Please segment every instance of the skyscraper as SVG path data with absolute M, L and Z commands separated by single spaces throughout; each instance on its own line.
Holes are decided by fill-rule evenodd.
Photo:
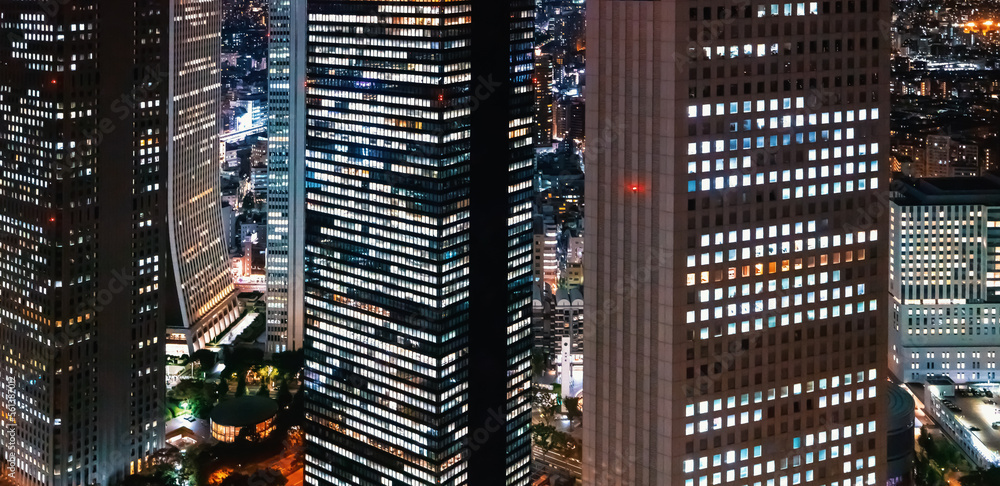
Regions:
M 167 108 L 168 2 L 156 0 L 127 1 L 102 0 L 61 3 L 41 3 L 4 0 L 0 2 L 0 252 L 0 354 L 3 358 L 2 443 L 7 472 L 20 484 L 47 485 L 107 484 L 143 467 L 150 454 L 163 444 L 165 301 L 175 297 L 160 288 L 171 271 L 167 265 Z
M 883 435 L 887 315 L 887 203 L 881 192 L 887 189 L 889 61 L 880 26 L 888 25 L 889 3 L 879 0 L 772 4 L 596 0 L 587 7 L 586 264 L 584 415 L 584 484 L 648 485 L 885 484 L 886 443 Z
M 267 306 L 266 327 L 268 352 L 278 352 L 301 348 L 304 328 L 303 261 L 304 218 L 305 202 L 304 193 L 305 89 L 306 1 L 270 0 L 269 5 L 268 85 L 269 133 L 268 153 L 267 250 L 266 260 Z
M 1000 252 L 1000 177 L 990 175 L 982 177 L 900 179 L 893 183 L 894 195 L 890 209 L 892 250 L 890 254 L 893 316 L 890 332 L 890 369 L 900 380 L 923 383 L 927 377 L 946 376 L 957 383 L 997 380 L 997 353 L 1000 349 L 997 333 L 997 314 L 1000 309 L 1000 263 L 996 260 Z
M 422 4 L 396 1 L 318 1 L 309 1 L 307 78 L 305 296 L 307 480 L 325 484 L 380 485 L 527 484 L 530 455 L 529 434 L 531 193 L 534 92 L 532 85 L 533 2 L 529 0 L 473 0 Z
M 180 309 L 179 316 L 167 321 L 172 340 L 182 336 L 187 345 L 188 354 L 202 347 L 225 330 L 238 317 L 239 309 L 223 232 L 220 209 L 219 144 L 221 20 L 221 0 L 186 0 L 170 2 L 171 29 L 169 113 L 169 172 L 172 180 L 168 188 L 168 212 L 171 267 Z

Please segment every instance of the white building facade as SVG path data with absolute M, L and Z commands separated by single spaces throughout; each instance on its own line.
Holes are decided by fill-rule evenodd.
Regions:
M 892 236 L 890 289 L 893 301 L 893 325 L 890 330 L 890 366 L 897 377 L 908 382 L 924 382 L 928 376 L 946 375 L 956 383 L 996 381 L 997 353 L 1000 349 L 1000 336 L 997 323 L 1000 301 L 1000 177 L 986 176 L 973 178 L 943 178 L 904 180 L 898 182 L 891 202 Z

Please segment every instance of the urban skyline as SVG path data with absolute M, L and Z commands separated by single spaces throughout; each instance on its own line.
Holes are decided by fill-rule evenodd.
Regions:
M 13 485 L 258 486 L 427 484 L 770 486 L 1000 485 L 1000 421 L 996 417 L 996 320 L 998 153 L 997 10 L 989 4 L 932 0 L 835 0 L 786 4 L 729 2 L 690 5 L 618 0 L 462 0 L 424 3 L 401 0 L 176 0 L 49 2 L 0 0 L 0 384 L 0 482 Z

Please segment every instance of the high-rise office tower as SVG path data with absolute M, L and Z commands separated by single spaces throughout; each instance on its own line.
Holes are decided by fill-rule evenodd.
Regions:
M 982 177 L 968 177 L 921 179 L 898 179 L 893 185 L 894 195 L 890 209 L 891 221 L 891 271 L 890 290 L 893 297 L 892 325 L 890 329 L 890 369 L 899 379 L 909 382 L 923 382 L 927 377 L 946 376 L 958 383 L 997 380 L 997 354 L 1000 350 L 997 321 L 1000 308 L 1000 212 L 1000 177 L 989 175 Z
M 884 389 L 886 383 L 888 238 L 887 183 L 889 58 L 879 27 L 887 24 L 890 6 L 883 0 L 781 3 L 596 0 L 587 7 L 586 247 L 585 268 L 584 484 L 595 485 L 850 485 L 885 484 Z
M 267 306 L 266 327 L 268 352 L 279 352 L 301 348 L 304 328 L 303 265 L 304 214 L 305 206 L 304 191 L 305 89 L 306 1 L 271 0 L 269 4 L 268 87 L 268 107 L 269 111 L 268 178 L 266 261 Z
M 219 146 L 221 19 L 221 0 L 185 0 L 170 2 L 171 28 L 170 75 L 168 109 L 171 114 L 168 132 L 170 184 L 168 188 L 168 207 L 170 258 L 179 306 L 179 316 L 168 320 L 171 342 L 185 342 L 188 354 L 202 347 L 223 332 L 238 317 L 239 308 L 222 227 L 220 207 Z
M 530 422 L 531 180 L 533 169 L 533 2 L 529 0 L 476 0 L 422 3 L 394 1 L 316 1 L 309 2 L 307 78 L 305 296 L 307 483 L 361 485 L 440 485 L 527 484 L 530 458 L 528 427 Z
M 175 297 L 161 287 L 171 271 L 167 265 L 167 107 L 168 3 L 160 0 L 123 1 L 115 0 L 44 3 L 2 0 L 0 4 L 0 251 L 0 354 L 2 358 L 2 446 L 7 474 L 23 485 L 60 485 L 107 484 L 144 467 L 151 453 L 163 446 L 165 301 Z
M 552 142 L 553 120 L 553 104 L 552 83 L 553 69 L 552 54 L 542 54 L 540 50 L 536 48 L 535 55 L 534 77 L 535 93 L 535 125 L 534 141 L 537 146 L 542 147 L 551 146 Z

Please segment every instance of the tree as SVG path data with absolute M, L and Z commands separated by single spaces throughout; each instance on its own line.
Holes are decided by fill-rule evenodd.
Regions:
M 579 405 L 580 397 L 566 397 L 563 399 L 566 410 L 566 415 L 572 424 L 573 419 L 582 418 L 582 412 Z
M 302 349 L 277 353 L 272 355 L 271 363 L 276 371 L 280 384 L 287 387 L 287 380 L 298 373 L 304 367 L 304 354 Z
M 948 486 L 948 484 L 944 479 L 940 470 L 932 465 L 927 458 L 918 454 L 914 461 L 913 478 L 913 484 L 921 486 Z
M 542 424 L 531 424 L 530 430 L 535 441 L 535 444 L 543 448 L 544 450 L 549 451 L 552 449 L 552 444 L 551 439 L 556 430 L 553 426 Z
M 227 380 L 224 376 L 220 376 L 219 381 L 217 387 L 217 399 L 220 400 L 224 399 L 228 395 L 229 389 L 229 385 Z
M 926 426 L 922 426 L 920 430 L 920 434 L 917 440 L 919 446 L 925 451 L 928 456 L 933 456 L 936 452 L 936 444 L 935 444 L 932 436 L 930 435 Z
M 532 396 L 532 405 L 539 414 L 543 424 L 547 424 L 554 416 L 558 412 L 559 406 L 557 401 L 553 393 L 547 390 L 537 387 L 533 387 Z
M 541 375 L 547 369 L 549 362 L 549 358 L 548 353 L 540 349 L 536 349 L 532 351 L 531 360 L 531 369 L 533 375 Z
M 305 386 L 299 388 L 293 396 L 293 400 L 289 406 L 289 416 L 301 416 L 303 412 L 304 408 L 304 402 Z
M 191 358 L 198 361 L 203 373 L 210 373 L 213 369 L 215 365 L 217 357 L 216 353 L 208 349 L 203 348 L 192 354 Z
M 214 402 L 211 385 L 199 379 L 183 379 L 170 391 L 170 397 L 182 403 L 187 403 L 187 409 L 197 416 L 203 417 L 212 406 Z
M 253 192 L 248 191 L 244 197 L 241 208 L 245 211 L 253 210 L 255 206 L 255 201 Z
M 250 477 L 244 474 L 240 473 L 233 472 L 221 481 L 220 486 L 250 486 Z
M 993 486 L 1000 485 L 1000 467 L 993 466 L 988 469 L 977 469 L 964 476 L 959 480 L 962 486 Z
M 247 387 L 245 375 L 244 373 L 240 373 L 238 377 L 238 381 L 234 396 L 238 398 L 246 395 Z
M 288 481 L 278 468 L 270 467 L 272 468 L 261 469 L 255 472 L 249 479 L 249 486 L 284 486 Z
M 270 393 L 267 380 L 262 379 L 257 394 L 259 396 L 270 397 Z
M 159 464 L 148 468 L 139 473 L 128 476 L 118 484 L 121 486 L 184 486 L 179 473 L 175 469 L 173 465 L 163 464 Z
M 954 445 L 949 441 L 945 441 L 935 446 L 935 452 L 928 457 L 940 467 L 951 470 L 959 470 L 964 464 L 963 453 Z
M 278 406 L 282 409 L 286 408 L 292 403 L 293 397 L 289 389 L 288 385 L 286 381 L 282 381 L 280 385 L 276 400 L 277 400 Z
M 199 398 L 202 395 L 204 382 L 202 380 L 190 379 L 181 379 L 173 388 L 170 393 L 173 398 L 179 401 L 191 400 Z
M 247 370 L 256 365 L 262 364 L 264 352 L 260 349 L 256 348 L 235 347 L 225 354 L 224 360 L 226 367 L 226 371 L 238 372 L 240 370 Z
M 567 444 L 570 439 L 570 437 L 567 433 L 559 431 L 555 431 L 551 434 L 550 441 L 550 446 L 551 448 L 559 451 L 564 450 Z

